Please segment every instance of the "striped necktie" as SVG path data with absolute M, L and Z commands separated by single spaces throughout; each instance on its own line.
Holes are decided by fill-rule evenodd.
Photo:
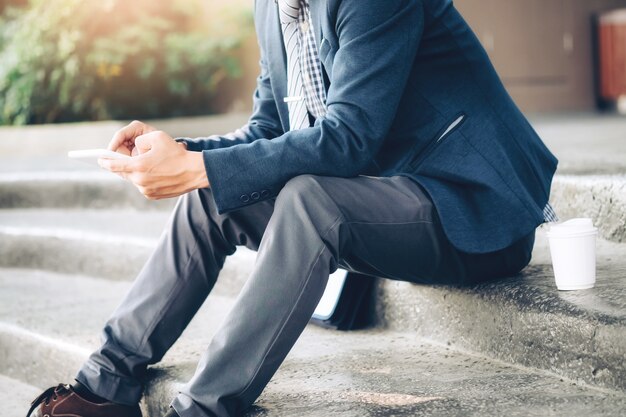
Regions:
M 289 110 L 289 124 L 290 130 L 297 130 L 310 126 L 305 99 L 305 95 L 300 64 L 300 40 L 298 16 L 299 12 L 299 0 L 278 0 L 280 19 L 287 59 L 288 97 L 284 98 Z

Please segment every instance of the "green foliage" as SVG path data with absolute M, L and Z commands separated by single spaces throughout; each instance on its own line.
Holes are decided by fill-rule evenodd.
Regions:
M 185 0 L 158 2 L 151 0 L 64 0 L 56 1 L 30 0 L 27 7 L 8 8 L 0 19 L 0 124 L 17 124 L 116 118 L 143 118 L 205 113 L 210 110 L 210 101 L 220 80 L 240 75 L 240 67 L 234 53 L 252 26 L 251 14 L 240 11 L 213 13 L 206 12 L 207 1 Z

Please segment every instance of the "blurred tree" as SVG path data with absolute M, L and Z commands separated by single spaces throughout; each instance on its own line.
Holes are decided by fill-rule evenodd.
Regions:
M 30 0 L 24 7 L 6 7 L 0 21 L 0 124 L 16 124 L 116 118 L 147 118 L 210 113 L 211 99 L 219 82 L 225 78 L 238 76 L 241 68 L 233 53 L 252 28 L 252 17 L 248 10 L 220 8 L 218 13 L 209 13 L 201 0 L 176 0 L 165 2 L 146 0 L 68 0 L 58 1 Z
M 4 13 L 3 12 L 5 8 L 13 6 L 13 7 L 18 6 L 25 6 L 28 2 L 28 0 L 0 0 L 0 13 Z

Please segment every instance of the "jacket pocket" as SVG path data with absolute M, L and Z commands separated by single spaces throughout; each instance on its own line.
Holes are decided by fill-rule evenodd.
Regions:
M 465 113 L 459 113 L 437 133 L 426 148 L 412 157 L 407 166 L 412 170 L 413 170 L 419 166 L 427 157 L 457 129 L 463 124 L 467 117 Z

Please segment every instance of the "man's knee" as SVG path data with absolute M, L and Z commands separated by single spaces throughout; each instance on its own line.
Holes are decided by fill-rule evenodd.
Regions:
M 276 203 L 277 207 L 294 204 L 308 206 L 315 202 L 324 191 L 320 184 L 319 177 L 311 174 L 304 174 L 292 178 L 287 182 L 277 196 Z
M 326 189 L 327 185 L 325 181 L 329 177 L 324 177 L 307 174 L 295 177 L 287 182 L 277 197 L 274 216 L 278 216 L 288 218 L 293 218 L 299 222 L 312 223 L 320 233 L 325 233 L 332 224 L 337 222 L 342 217 L 340 208 L 331 196 Z

